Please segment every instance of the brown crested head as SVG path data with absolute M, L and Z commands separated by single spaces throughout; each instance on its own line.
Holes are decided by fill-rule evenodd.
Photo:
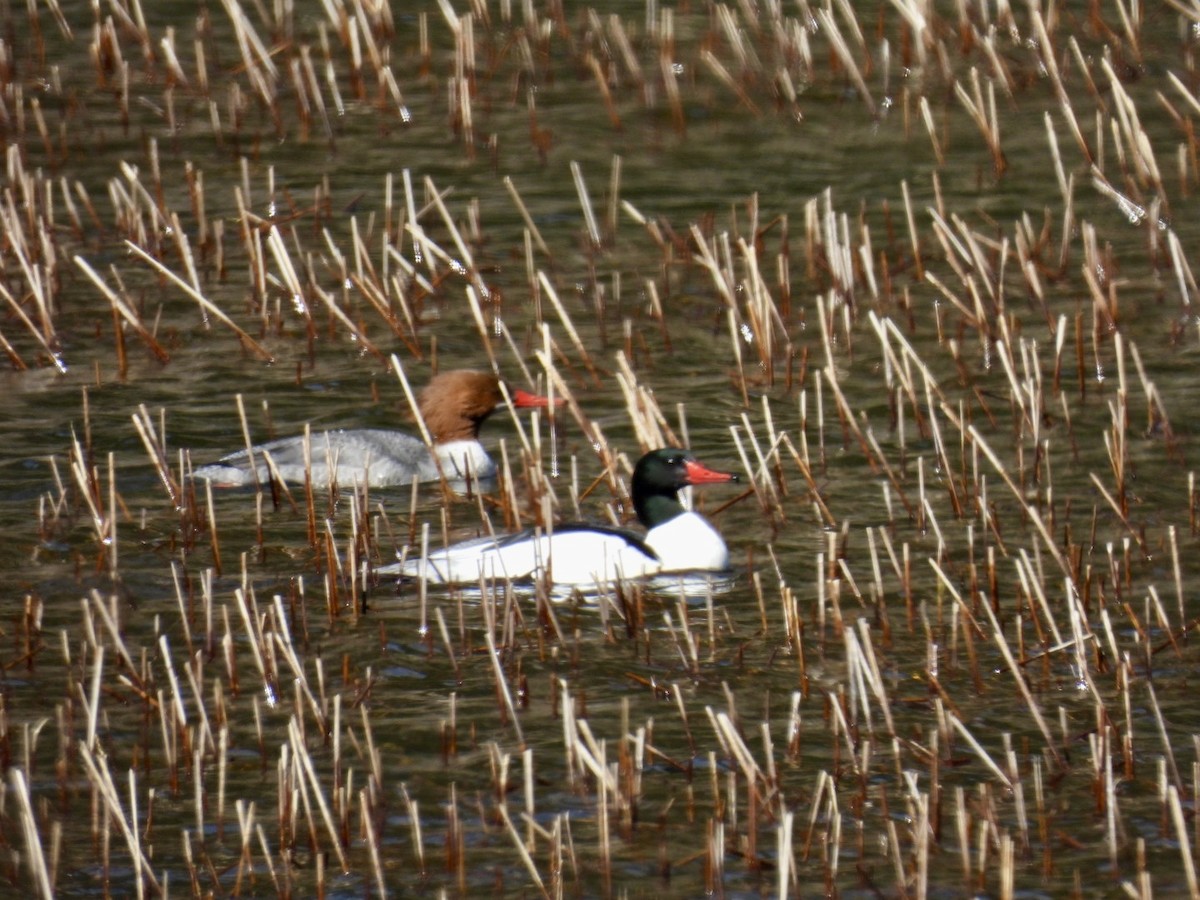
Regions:
M 503 401 L 498 379 L 494 374 L 469 370 L 454 370 L 438 374 L 421 391 L 418 402 L 422 416 L 434 442 L 439 443 L 477 438 L 480 425 Z
M 418 401 L 422 417 L 435 444 L 458 440 L 477 439 L 480 426 L 503 402 L 503 396 L 498 378 L 494 374 L 469 370 L 454 370 L 436 375 L 421 392 Z M 549 407 L 552 403 L 548 398 L 510 387 L 509 396 L 515 408 Z M 555 406 L 562 403 L 560 399 L 553 402 Z

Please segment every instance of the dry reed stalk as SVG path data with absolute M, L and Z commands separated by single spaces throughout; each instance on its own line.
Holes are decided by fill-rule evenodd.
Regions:
M 460 231 L 445 205 L 444 198 L 449 192 L 439 192 L 431 178 L 426 177 L 425 182 L 426 194 L 431 198 L 430 206 L 438 211 L 446 228 L 450 235 L 459 254 L 459 259 L 454 258 L 431 241 L 426 238 L 426 248 L 442 256 L 454 271 L 469 278 L 482 298 L 491 299 L 491 291 L 476 268 L 472 255 L 464 240 Z
M 519 213 L 528 232 L 536 243 L 540 251 L 547 257 L 552 256 L 525 203 L 510 176 L 504 176 L 502 181 Z
M 586 229 L 593 248 L 599 248 L 602 244 L 601 236 L 590 197 L 578 162 L 572 160 L 569 165 L 584 219 Z
M 56 279 L 56 274 L 47 263 L 37 264 L 37 256 L 44 256 L 51 243 L 44 233 L 34 234 L 34 223 L 28 223 L 28 232 L 22 222 L 22 216 L 15 207 L 16 199 L 11 191 L 5 191 L 4 204 L 0 206 L 0 226 L 8 243 L 8 252 L 15 256 L 37 314 L 39 326 L 27 325 L 33 333 L 41 335 L 47 343 L 57 343 L 56 329 L 53 324 L 54 297 L 52 293 Z M 38 229 L 45 227 L 39 220 Z M 13 157 L 10 150 L 10 170 Z M 23 312 L 20 317 L 27 320 Z
M 847 71 L 851 80 L 872 117 L 878 114 L 877 108 L 860 69 L 855 60 L 835 18 L 829 10 L 819 9 L 816 14 L 824 32 L 830 42 L 833 51 Z
M 237 0 L 223 0 L 223 6 L 233 25 L 238 47 L 241 54 L 244 70 L 249 80 L 259 94 L 265 106 L 274 113 L 278 124 L 278 112 L 275 101 L 279 73 L 272 60 L 270 53 Z
M 1089 473 L 1090 478 L 1094 485 L 1122 523 L 1131 537 L 1145 553 L 1149 552 L 1139 531 L 1128 518 L 1122 509 L 1122 505 L 1105 487 L 1095 473 Z
M 379 359 L 384 359 L 384 353 L 372 342 L 342 309 L 335 298 L 316 284 L 312 284 L 312 291 L 322 301 L 326 308 L 354 337 L 354 342 Z M 287 254 L 287 250 L 282 250 L 283 240 L 277 241 L 283 253 Z M 271 236 L 278 235 L 277 229 L 271 228 Z M 355 276 L 355 282 L 361 284 L 367 283 Z M 276 247 L 272 246 L 272 252 Z
M 1089 164 L 1094 162 L 1095 158 L 1082 134 L 1068 95 L 1064 86 L 1058 65 L 1054 44 L 1051 40 L 1047 31 L 1045 21 L 1040 10 L 1034 9 L 1031 16 L 1037 47 L 1042 56 L 1042 62 L 1049 77 L 1059 103 L 1060 109 L 1081 151 Z
M 994 175 L 1000 178 L 1007 170 L 1007 162 L 1000 143 L 999 125 L 996 113 L 994 81 L 988 79 L 988 95 L 985 102 L 980 84 L 978 70 L 973 66 L 970 70 L 970 93 L 964 88 L 961 81 L 955 81 L 955 93 L 964 108 L 979 130 L 992 156 Z
M 479 297 L 473 286 L 467 286 L 466 291 L 470 310 L 480 336 L 482 344 L 490 363 L 493 372 L 499 372 L 499 366 L 489 333 L 488 326 L 484 319 Z
M 271 634 L 274 645 L 280 652 L 293 674 L 293 684 L 298 693 L 302 693 L 312 712 L 315 721 L 323 736 L 328 736 L 330 729 L 325 710 L 325 705 L 314 696 L 302 663 L 295 649 L 287 622 L 287 616 L 283 607 L 283 598 L 277 594 L 273 599 L 271 623 Z
M 747 415 L 742 413 L 742 423 L 755 454 L 757 465 L 752 465 L 746 454 L 738 427 L 732 424 L 729 429 L 744 469 L 749 476 L 751 486 L 764 512 L 772 516 L 773 521 L 782 522 L 786 520 L 782 498 L 769 472 L 767 456 L 777 456 L 779 439 L 773 442 L 765 458 L 760 445 L 753 431 Z
M 144 898 L 147 883 L 156 894 L 163 895 L 164 889 L 154 874 L 153 869 L 141 846 L 139 827 L 136 818 L 135 788 L 136 784 L 134 770 L 129 771 L 131 800 L 130 815 L 126 816 L 117 788 L 104 755 L 97 756 L 89 745 L 80 745 L 79 755 L 91 784 L 103 802 L 106 813 L 105 819 L 116 823 L 125 839 L 136 874 L 135 887 L 138 898 Z
M 375 879 L 375 888 L 381 898 L 388 897 L 379 848 L 379 839 L 376 830 L 372 824 L 372 820 L 368 789 L 365 788 L 359 791 L 360 809 L 360 818 L 366 837 L 369 852 L 372 871 Z
M 601 430 L 587 417 L 569 385 L 558 370 L 548 352 L 544 350 L 535 351 L 535 357 L 546 373 L 548 395 L 560 400 L 574 418 L 582 433 L 596 452 L 605 468 L 611 474 L 615 469 L 614 457 Z M 554 422 L 553 405 L 548 408 L 551 415 L 551 426 Z M 544 326 L 544 337 L 549 340 L 548 326 Z M 573 496 L 577 502 L 579 498 L 577 490 Z
M 616 242 L 618 222 L 618 213 L 621 206 L 620 193 L 623 158 L 618 154 L 614 154 L 611 161 L 609 184 L 605 221 L 605 239 L 610 245 Z
M 945 165 L 945 157 L 938 139 L 936 125 L 933 118 L 933 114 L 927 97 L 922 96 L 919 101 L 919 108 L 922 120 L 928 134 L 937 166 L 941 167 Z
M 787 448 L 809 488 L 809 493 L 818 509 L 821 517 L 829 528 L 836 527 L 837 521 L 822 497 L 820 491 L 804 453 L 797 451 L 789 436 L 781 431 L 781 443 Z M 804 432 L 802 427 L 801 433 L 802 437 Z
M 139 404 L 138 412 L 132 416 L 132 420 L 155 469 L 173 504 L 178 508 L 182 497 L 182 489 L 173 476 L 166 456 L 165 435 L 161 438 L 156 432 L 153 421 L 149 416 L 144 404 Z
M 676 72 L 676 63 L 672 56 L 671 37 L 664 36 L 661 42 L 661 49 L 659 61 L 659 70 L 676 132 L 681 135 L 686 132 L 686 117 L 683 106 L 683 101 Z M 663 18 L 668 24 L 664 31 L 673 30 L 672 19 L 669 10 L 663 10 Z
M 863 671 L 867 685 L 870 687 L 883 714 L 888 735 L 895 735 L 896 731 L 884 680 L 875 652 L 868 621 L 864 618 L 858 620 L 857 625 L 860 634 L 857 651 L 861 656 L 866 665 Z
M 506 805 L 500 803 L 497 807 L 497 811 L 514 846 L 524 866 L 543 897 L 550 900 L 552 896 L 548 891 L 535 863 L 511 820 Z
M 500 661 L 495 640 L 494 628 L 490 627 L 485 630 L 485 640 L 487 644 L 492 673 L 497 693 L 503 701 L 504 707 L 507 713 L 506 717 L 513 727 L 516 733 L 518 742 L 524 747 L 525 741 L 519 717 L 513 702 L 512 693 Z
M 993 641 L 1000 650 L 1011 673 L 1020 693 L 1034 720 L 1046 741 L 1046 748 L 1060 765 L 1062 760 L 1054 743 L 1047 725 L 1012 654 L 1012 652 L 989 602 L 984 601 L 980 604 L 987 614 L 992 630 Z
M 709 49 L 701 49 L 700 54 L 700 59 L 718 80 L 726 86 L 738 99 L 738 103 L 746 108 L 752 115 L 760 116 L 763 112 L 742 86 L 737 82 L 729 71 Z M 720 11 L 727 7 L 718 7 Z
M 561 302 L 556 291 L 546 275 L 542 270 L 538 270 L 537 275 L 538 282 L 545 296 L 549 298 L 576 350 L 582 358 L 595 383 L 600 384 L 600 376 L 592 360 L 571 319 Z
M 1141 125 L 1136 106 L 1107 59 L 1101 59 L 1100 64 L 1109 81 L 1115 113 L 1115 123 L 1125 144 L 1128 157 L 1134 164 L 1134 172 L 1139 182 L 1157 191 L 1162 190 L 1162 180 L 1150 141 Z
M 0 284 L 0 296 L 3 296 L 14 314 L 22 323 L 34 338 L 42 347 L 48 357 L 62 374 L 66 372 L 67 366 L 60 353 L 52 345 L 58 343 L 52 332 L 48 333 L 43 332 L 27 315 L 21 305 L 4 286 Z M 24 369 L 28 367 L 10 343 L 5 338 L 4 347 L 10 359 L 14 361 L 20 369 Z
M 349 865 L 344 853 L 340 839 L 314 767 L 311 756 L 304 741 L 297 718 L 293 716 L 288 721 L 288 735 L 294 758 L 299 761 L 314 795 L 331 843 L 337 856 L 343 874 L 349 873 Z M 301 779 L 298 784 L 303 785 L 305 780 Z M 308 797 L 306 792 L 303 796 Z
M 1166 766 L 1171 778 L 1171 789 L 1176 790 L 1182 790 L 1184 786 L 1176 761 L 1174 751 L 1167 730 L 1165 720 L 1152 683 L 1148 679 L 1145 683 L 1148 694 L 1149 704 L 1154 717 L 1156 729 L 1161 742 Z
M 1179 790 L 1172 784 L 1168 789 L 1169 808 L 1172 822 L 1180 849 L 1182 863 L 1190 894 L 1193 897 L 1200 896 L 1200 885 L 1197 878 L 1191 843 L 1188 838 L 1186 825 L 1179 796 Z
M 760 768 L 739 732 L 733 720 L 727 712 L 716 712 L 710 707 L 706 707 L 706 713 L 726 757 L 732 759 L 741 770 L 749 788 L 758 794 L 761 782 L 762 793 L 758 796 L 762 802 L 766 802 L 765 794 L 771 792 L 771 787 L 764 771 Z
M 907 179 L 901 179 L 901 186 L 902 194 L 904 201 L 905 213 L 913 256 L 913 264 L 915 268 L 916 280 L 920 281 L 924 279 L 924 267 L 921 250 L 920 239 L 920 234 L 916 227 L 912 204 L 909 192 Z
M 584 56 L 583 62 L 591 72 L 602 99 L 611 125 L 614 130 L 619 132 L 623 129 L 621 118 L 613 99 L 611 90 L 601 62 L 592 53 L 588 52 Z
M 1053 640 L 1053 647 L 1057 648 L 1066 645 L 1052 611 L 1045 590 L 1045 581 L 1023 548 L 1015 562 L 1019 581 L 1026 596 L 1029 600 L 1031 612 L 1035 626 L 1040 627 L 1036 611 L 1041 610 L 1043 619 L 1050 629 Z
M 278 695 L 274 670 L 269 667 L 269 657 L 265 651 L 266 640 L 261 628 L 253 591 L 244 591 L 241 587 L 234 590 L 237 609 L 240 614 L 255 664 L 262 678 L 264 688 L 271 703 L 273 706 Z
M 273 362 L 275 357 L 246 332 L 238 326 L 214 304 L 138 246 L 130 241 L 125 241 L 125 246 L 157 272 L 168 279 L 199 304 L 201 308 L 225 324 L 264 361 Z
M 656 400 L 652 391 L 639 383 L 637 377 L 624 354 L 619 351 L 616 357 L 618 371 L 616 378 L 625 402 L 625 407 L 640 447 L 643 451 L 681 444 L 681 440 L 670 427 Z
M 423 880 L 428 874 L 426 869 L 424 847 L 419 809 L 419 804 L 410 797 L 406 785 L 402 784 L 400 790 L 406 813 L 411 823 L 413 847 L 418 865 L 418 873 Z
M 1013 481 L 1002 463 L 974 425 L 969 425 L 963 435 L 970 437 L 972 444 L 981 450 L 1005 483 L 1026 514 L 1033 522 L 1047 549 L 1066 577 L 1071 578 L 1071 572 L 1060 552 L 1042 517 L 1024 497 L 1023 493 Z M 943 405 L 943 414 L 949 414 L 947 408 Z
M 638 58 L 625 26 L 621 19 L 619 14 L 613 13 L 607 17 L 608 31 L 616 47 L 621 60 L 629 77 L 639 88 L 645 97 L 648 87 Z

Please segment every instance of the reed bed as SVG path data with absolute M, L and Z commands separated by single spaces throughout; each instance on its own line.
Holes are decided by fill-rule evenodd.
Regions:
M 328 0 L 309 12 L 228 1 L 186 22 L 159 22 L 136 1 L 70 13 L 54 2 L 6 14 L 29 40 L 0 46 L 0 128 L 8 142 L 0 210 L 4 353 L 22 386 L 42 375 L 71 393 L 72 422 L 39 449 L 38 488 L 4 500 L 11 603 L 0 726 L 5 882 L 39 896 L 211 894 L 538 895 L 935 893 L 1195 895 L 1200 740 L 1188 687 L 1195 667 L 1197 492 L 1187 438 L 1192 403 L 1184 369 L 1197 344 L 1188 200 L 1197 182 L 1193 8 L 1060 8 L 892 3 L 868 15 L 846 3 L 647 5 L 613 14 L 532 3 L 440 3 L 399 17 L 388 2 Z M 295 428 L 318 454 L 318 422 L 255 401 L 357 371 L 359 412 L 414 407 L 413 386 L 464 360 L 565 401 L 558 409 L 493 425 L 501 474 L 496 492 L 279 483 L 227 495 L 191 479 L 199 438 L 231 450 Z M 743 493 L 692 501 L 725 531 L 739 570 L 733 588 L 692 592 L 628 583 L 586 598 L 494 582 L 450 590 L 388 581 L 377 567 L 459 537 L 589 516 L 622 525 L 631 519 L 628 478 L 639 452 L 673 443 L 745 473 Z M 718 127 L 787 135 L 801 163 L 813 136 L 846 125 L 913 167 L 866 197 L 832 181 L 783 197 L 765 187 L 688 203 L 637 184 L 644 161 L 570 142 L 566 95 L 617 145 L 694 149 Z M 396 151 L 364 178 L 311 162 L 367 157 L 381 139 Z M 722 159 L 729 181 L 753 185 L 784 160 Z M 440 141 L 426 167 L 406 161 L 407 142 Z M 86 81 L 58 60 L 90 59 Z M 85 167 L 91 143 L 112 168 Z

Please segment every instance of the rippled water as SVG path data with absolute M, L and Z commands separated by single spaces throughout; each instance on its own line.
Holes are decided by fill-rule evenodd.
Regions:
M 948 11 L 929 19 L 940 49 L 922 69 L 895 6 L 858 11 L 871 114 L 814 10 L 711 6 L 681 3 L 672 12 L 683 127 L 677 122 L 644 5 L 558 12 L 479 3 L 472 142 L 449 110 L 455 46 L 440 6 L 423 5 L 433 50 L 423 62 L 418 13 L 362 3 L 334 25 L 324 4 L 306 4 L 276 30 L 244 8 L 281 74 L 273 105 L 258 101 L 227 11 L 177 3 L 144 10 L 149 43 L 115 10 L 64 3 L 65 38 L 49 9 L 6 12 L 3 123 L 7 144 L 3 336 L 12 347 L 0 394 L 7 439 L 0 460 L 0 581 L 9 600 L 3 653 L 6 884 L 37 890 L 25 821 L 33 824 L 59 894 L 244 893 L 433 894 L 596 895 L 775 895 L 782 846 L 791 850 L 793 894 L 1004 895 L 1006 871 L 1024 895 L 1186 893 L 1197 766 L 1193 622 L 1192 368 L 1198 339 L 1184 259 L 1200 237 L 1191 209 L 1197 182 L 1191 97 L 1193 27 L 1168 6 L 1144 11 L 1135 48 L 1115 11 L 1056 10 L 1052 45 L 1095 169 L 1070 133 L 1028 13 L 971 8 L 973 27 L 999 22 L 996 57 L 1013 80 L 993 95 L 1006 168 L 1001 176 L 961 96 L 977 66 L 986 109 L 993 61 Z M 479 533 L 482 505 L 498 528 L 532 520 L 547 489 L 561 518 L 629 514 L 606 484 L 590 428 L 632 463 L 643 449 L 621 388 L 619 356 L 701 460 L 731 470 L 767 456 L 754 491 L 708 485 L 695 499 L 725 533 L 736 567 L 732 586 L 699 598 L 634 588 L 603 604 L 401 586 L 370 574 L 429 525 L 433 542 Z M 410 427 L 391 354 L 418 386 L 436 369 L 490 366 L 484 332 L 504 376 L 523 386 L 545 385 L 544 344 L 584 414 L 520 420 L 532 454 L 507 414 L 488 423 L 485 440 L 513 462 L 512 492 L 486 501 L 404 488 L 304 497 L 168 494 L 132 419 L 144 407 L 174 474 L 242 445 L 237 395 L 255 440 L 326 427 Z M 178 231 L 195 254 L 198 289 L 274 358 L 269 362 L 128 249 L 127 237 L 188 281 Z M 348 34 L 367 25 L 390 63 L 400 98 L 370 72 L 358 97 Z M 456 262 L 428 264 L 403 228 L 407 171 L 422 227 Z M 305 317 L 278 254 L 251 261 L 246 235 L 275 227 L 301 280 Z M 73 259 L 77 254 L 125 298 L 167 359 L 136 334 Z M 330 121 L 304 114 L 291 72 L 309 54 Z M 1130 122 L 1143 127 L 1163 184 L 1138 173 Z M 1047 114 L 1073 187 L 1070 226 L 1047 135 Z M 432 199 L 437 190 L 475 261 L 471 274 Z M 363 289 L 383 282 L 392 293 L 393 331 Z M 610 13 L 625 24 L 645 83 L 625 63 Z M 528 259 L 558 293 L 579 343 L 529 272 Z M 571 163 L 585 182 L 602 242 L 591 241 Z M 108 23 L 130 71 L 127 121 Z M 510 177 L 547 247 L 531 238 L 503 178 Z M 36 295 L 45 283 L 54 335 L 45 349 Z M 409 327 L 384 269 L 397 277 L 420 325 Z M 697 234 L 732 280 L 721 286 L 704 265 Z M 620 124 L 606 110 L 590 58 L 605 72 Z M 755 305 L 749 247 L 771 302 Z M 131 862 L 134 830 L 149 863 L 140 881 Z M 173 76 L 162 40 L 173 41 L 188 81 Z M 196 76 L 196 34 L 209 62 L 207 91 Z M 917 270 L 905 208 L 906 188 L 921 246 Z M 433 283 L 431 293 L 403 276 L 401 260 Z M 480 330 L 466 298 L 483 284 Z M 361 335 L 323 305 L 323 290 Z

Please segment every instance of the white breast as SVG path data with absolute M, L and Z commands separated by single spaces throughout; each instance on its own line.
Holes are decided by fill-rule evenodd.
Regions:
M 478 480 L 492 478 L 496 473 L 495 463 L 478 440 L 457 440 L 436 445 L 435 450 L 442 467 L 443 473 L 448 480 L 465 480 L 469 478 Z
M 655 551 L 661 562 L 660 570 L 664 572 L 695 570 L 719 571 L 728 568 L 728 551 L 722 538 L 709 522 L 696 513 L 689 512 L 676 516 L 667 522 L 652 529 L 646 535 L 646 543 Z

